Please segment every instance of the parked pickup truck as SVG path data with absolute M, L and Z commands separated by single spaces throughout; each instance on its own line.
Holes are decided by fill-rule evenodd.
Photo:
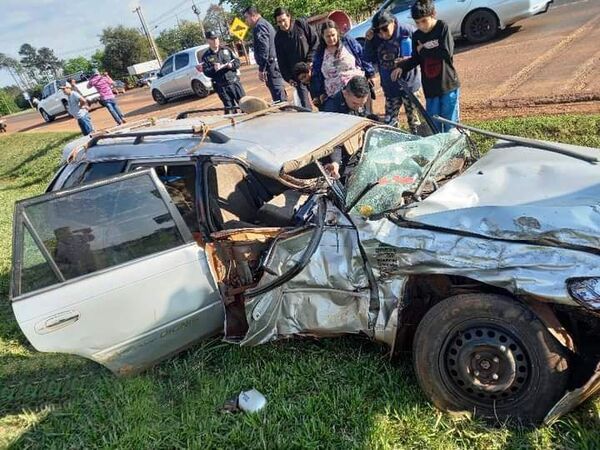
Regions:
M 44 86 L 41 99 L 36 106 L 45 122 L 51 122 L 59 115 L 67 113 L 67 98 L 60 87 L 73 78 L 78 81 L 76 85 L 80 93 L 91 103 L 97 102 L 100 98 L 96 88 L 87 88 L 88 77 L 84 73 L 79 73 L 74 75 L 68 76 L 51 82 Z

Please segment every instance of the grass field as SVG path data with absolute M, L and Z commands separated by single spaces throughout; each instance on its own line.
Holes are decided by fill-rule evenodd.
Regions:
M 29 448 L 121 448 L 125 449 L 178 448 L 331 448 L 482 449 L 533 448 L 600 449 L 600 400 L 590 401 L 552 426 L 537 429 L 491 428 L 476 420 L 452 418 L 439 412 L 426 401 L 417 384 L 409 360 L 389 361 L 384 348 L 358 337 L 317 341 L 297 340 L 275 343 L 255 348 L 241 348 L 214 340 L 205 342 L 141 375 L 119 380 L 101 367 L 76 357 L 37 353 L 27 343 L 13 317 L 7 299 L 9 282 L 12 210 L 15 200 L 42 192 L 57 165 L 60 149 L 74 134 L 13 134 L 0 140 L 0 447 Z M 496 131 L 600 147 L 600 115 L 507 120 L 477 124 Z M 269 403 L 264 411 L 256 415 L 228 414 L 221 411 L 223 404 L 242 390 L 254 387 L 264 393 Z

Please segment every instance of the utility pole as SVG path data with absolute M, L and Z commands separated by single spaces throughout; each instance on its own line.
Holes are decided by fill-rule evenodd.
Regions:
M 205 32 L 202 20 L 200 16 L 201 16 L 201 13 L 199 9 L 193 1 L 192 4 L 192 10 L 193 12 L 197 17 L 199 23 L 200 29 L 203 39 L 205 39 Z
M 162 60 L 159 53 L 153 38 L 149 30 L 143 15 L 141 4 L 132 11 L 137 13 L 139 17 L 145 34 L 150 44 L 151 49 L 155 56 L 158 61 L 159 65 L 162 65 Z

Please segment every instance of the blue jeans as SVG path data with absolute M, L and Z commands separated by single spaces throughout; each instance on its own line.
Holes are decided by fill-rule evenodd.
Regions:
M 85 136 L 89 135 L 90 133 L 94 131 L 90 116 L 87 112 L 83 117 L 77 119 L 79 125 L 82 133 Z
M 119 125 L 123 123 L 124 116 L 119 107 L 115 99 L 113 98 L 114 99 L 104 100 L 104 103 L 109 112 L 112 116 L 115 121 Z
M 429 115 L 433 117 L 435 115 L 439 116 L 443 118 L 457 122 L 460 116 L 460 109 L 459 105 L 460 89 L 456 89 L 437 97 L 426 98 L 426 110 Z M 454 128 L 454 126 L 438 122 L 437 125 L 441 132 L 446 132 Z

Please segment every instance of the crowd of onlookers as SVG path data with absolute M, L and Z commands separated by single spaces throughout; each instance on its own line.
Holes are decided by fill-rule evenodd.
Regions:
M 305 109 L 368 116 L 389 124 L 397 123 L 400 108 L 404 108 L 408 125 L 411 131 L 416 133 L 420 120 L 411 98 L 422 90 L 425 100 L 427 114 L 455 121 L 459 119 L 459 104 L 460 84 L 453 62 L 454 42 L 446 23 L 437 19 L 433 0 L 417 0 L 410 9 L 415 24 L 401 23 L 387 10 L 381 10 L 372 17 L 372 26 L 366 34 L 364 45 L 341 32 L 335 21 L 328 20 L 316 27 L 303 18 L 294 18 L 288 9 L 281 7 L 275 9 L 273 16 L 277 29 L 259 13 L 256 7 L 250 6 L 244 12 L 245 21 L 253 28 L 253 45 L 259 80 L 267 85 L 274 103 L 288 100 L 286 85 L 293 87 L 295 100 Z M 239 76 L 240 60 L 235 51 L 222 43 L 216 32 L 208 30 L 206 37 L 209 47 L 202 57 L 203 73 L 212 80 L 213 87 L 224 105 L 225 114 L 238 111 L 240 99 L 246 95 Z M 100 74 L 96 71 L 88 83 L 88 87 L 95 87 L 100 94 L 101 104 L 107 108 L 117 124 L 126 123 L 111 88 L 113 82 L 107 74 Z M 82 131 L 86 136 L 93 130 L 86 101 L 78 92 L 74 84 L 67 83 L 63 88 L 68 98 L 68 112 L 77 119 Z M 375 97 L 374 77 L 378 73 L 385 100 L 384 116 L 377 116 L 372 109 L 372 101 Z M 442 132 L 451 129 L 448 125 L 440 124 Z

